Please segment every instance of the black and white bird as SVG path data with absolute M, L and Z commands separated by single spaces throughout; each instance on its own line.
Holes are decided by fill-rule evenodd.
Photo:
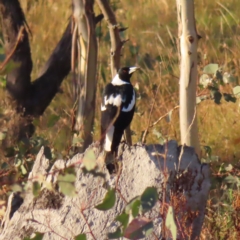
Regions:
M 107 84 L 104 90 L 102 98 L 101 111 L 102 114 L 101 119 L 101 143 L 104 147 L 105 152 L 109 152 L 116 156 L 119 145 L 123 134 L 125 129 L 129 126 L 133 118 L 135 107 L 136 98 L 135 95 L 135 91 L 130 81 L 132 75 L 139 67 L 124 67 L 119 69 L 118 73 L 116 75 L 113 79 L 111 83 Z

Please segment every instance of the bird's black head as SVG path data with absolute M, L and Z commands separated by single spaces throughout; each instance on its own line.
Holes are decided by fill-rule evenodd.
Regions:
M 119 69 L 118 74 L 120 79 L 127 82 L 130 82 L 130 79 L 133 73 L 134 72 L 138 69 L 140 68 L 137 67 L 123 67 Z

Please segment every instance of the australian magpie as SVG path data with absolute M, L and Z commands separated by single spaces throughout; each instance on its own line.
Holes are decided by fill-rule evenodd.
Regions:
M 124 67 L 119 69 L 118 73 L 116 75 L 113 79 L 111 83 L 107 84 L 104 90 L 102 98 L 101 111 L 102 114 L 101 119 L 101 143 L 104 147 L 105 152 L 111 153 L 116 156 L 119 144 L 121 140 L 124 131 L 130 124 L 132 120 L 134 114 L 135 106 L 135 91 L 130 81 L 132 75 L 139 67 Z

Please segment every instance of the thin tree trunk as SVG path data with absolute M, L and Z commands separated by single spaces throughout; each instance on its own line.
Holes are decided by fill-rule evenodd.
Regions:
M 97 67 L 97 56 L 98 50 L 97 41 L 95 33 L 95 18 L 93 8 L 94 0 L 73 0 L 73 4 L 74 32 L 77 32 L 76 37 L 77 37 L 78 53 L 78 74 L 77 85 L 78 89 L 77 91 L 78 95 L 76 101 L 78 102 L 77 107 L 76 121 L 74 129 L 76 133 L 74 137 L 80 140 L 80 145 L 77 144 L 79 151 L 84 151 L 92 142 L 93 138 L 92 134 L 95 112 L 95 100 L 97 83 L 96 79 Z
M 194 11 L 194 0 L 177 0 L 178 20 L 179 27 L 180 49 L 181 62 L 180 67 L 180 122 L 181 140 L 181 144 L 190 146 L 194 147 L 197 154 L 200 155 L 200 148 L 198 136 L 197 118 L 196 109 L 196 95 L 197 73 L 197 51 L 198 37 L 196 29 Z

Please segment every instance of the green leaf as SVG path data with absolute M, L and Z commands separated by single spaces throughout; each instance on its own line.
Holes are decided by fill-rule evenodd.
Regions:
M 125 208 L 125 212 L 128 214 L 131 214 L 134 218 L 138 215 L 141 204 L 140 196 L 136 197 L 133 199 L 127 204 Z
M 38 196 L 41 190 L 41 184 L 40 186 L 39 182 L 35 182 L 37 181 L 33 182 L 33 186 L 32 191 L 33 189 L 33 194 L 36 198 Z
M 20 166 L 20 167 L 22 175 L 26 175 L 27 174 L 27 170 L 23 164 Z
M 143 209 L 141 209 L 143 213 L 152 209 L 156 203 L 158 199 L 158 193 L 156 188 L 154 187 L 148 187 L 148 189 L 147 187 L 141 196 L 141 208 Z
M 209 64 L 205 66 L 203 70 L 204 73 L 209 74 L 215 74 L 219 68 L 218 64 Z
M 110 209 L 114 206 L 116 199 L 115 191 L 114 189 L 110 189 L 106 194 L 102 203 L 96 206 L 95 208 L 99 210 L 105 211 Z
M 112 233 L 108 233 L 108 239 L 115 239 L 119 238 L 123 236 L 123 234 L 120 227 L 118 227 L 116 231 Z
M 83 163 L 85 167 L 88 171 L 90 171 L 94 169 L 95 169 L 96 165 L 96 157 L 94 152 L 91 148 L 89 151 L 88 149 L 83 158 Z
M 141 204 L 141 202 L 138 198 L 137 200 L 133 202 L 132 207 L 132 215 L 134 218 L 138 216 Z
M 233 91 L 234 95 L 240 96 L 240 86 L 237 86 L 233 88 Z
M 35 237 L 31 238 L 27 237 L 24 238 L 24 240 L 42 240 L 44 236 L 44 234 L 42 233 L 37 233 L 39 232 L 35 233 Z
M 138 217 L 140 218 L 133 219 L 133 221 L 129 224 L 124 233 L 124 237 L 131 239 L 138 239 L 145 238 L 151 234 L 153 230 L 153 222 L 148 219 L 144 217 Z
M 74 237 L 76 238 L 73 239 L 78 240 L 87 240 L 86 234 L 80 234 Z
M 177 239 L 177 227 L 175 222 L 173 210 L 172 206 L 169 206 L 166 218 L 166 226 L 170 231 L 172 235 L 172 239 L 175 240 Z
M 74 185 L 76 177 L 75 174 L 69 173 L 68 173 L 64 175 L 60 175 L 59 173 L 58 180 L 58 184 L 62 193 L 67 196 L 71 196 L 72 197 L 76 196 L 75 186 Z
M 49 116 L 47 124 L 47 127 L 50 128 L 54 126 L 60 118 L 60 116 L 53 114 Z
M 119 215 L 115 218 L 115 220 L 120 222 L 123 227 L 124 231 L 125 230 L 128 224 L 129 220 L 129 214 L 125 213 L 123 213 Z

